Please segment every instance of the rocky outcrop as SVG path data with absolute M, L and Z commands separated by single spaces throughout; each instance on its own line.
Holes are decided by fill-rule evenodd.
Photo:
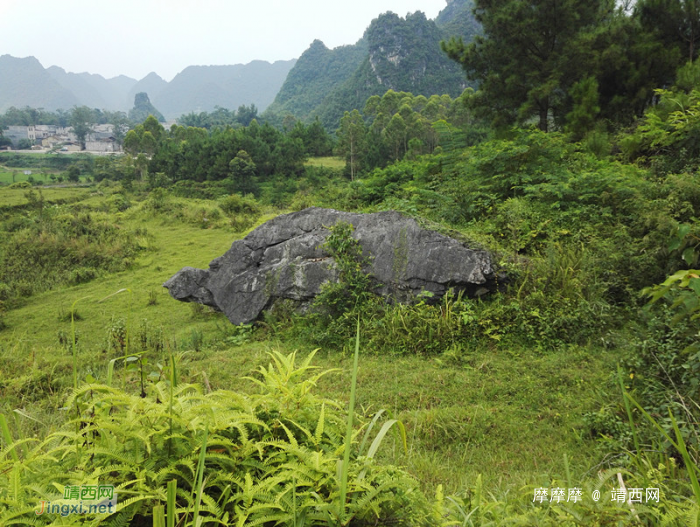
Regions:
M 480 295 L 492 288 L 494 272 L 490 256 L 486 251 L 470 248 L 460 241 L 423 228 L 414 220 L 393 211 L 365 214 L 342 212 L 330 209 L 310 208 L 302 211 L 277 217 L 258 227 L 243 239 L 235 241 L 225 254 L 211 262 L 208 270 L 185 267 L 163 284 L 175 299 L 204 304 L 223 312 L 233 324 L 253 322 L 262 311 L 281 299 L 291 299 L 307 306 L 319 292 L 326 281 L 338 279 L 333 259 L 323 248 L 330 227 L 339 222 L 351 223 L 354 228 L 353 237 L 359 241 L 367 262 L 366 272 L 372 276 L 376 286 L 375 291 L 391 301 L 407 302 L 423 291 L 429 291 L 437 301 L 450 288 L 472 295 Z

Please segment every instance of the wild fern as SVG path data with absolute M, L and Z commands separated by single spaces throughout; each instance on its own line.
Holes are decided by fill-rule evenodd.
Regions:
M 397 426 L 394 421 L 387 421 L 375 438 L 368 437 L 379 417 L 367 428 L 364 445 L 371 445 L 363 457 L 354 449 L 363 427 L 352 427 L 345 473 L 347 480 L 347 503 L 341 520 L 339 463 L 346 450 L 344 443 L 347 415 L 338 403 L 315 395 L 317 380 L 330 372 L 319 372 L 311 363 L 313 353 L 297 364 L 296 353 L 286 356 L 272 352 L 270 366 L 261 368 L 253 379 L 260 389 L 259 394 L 247 395 L 222 390 L 206 393 L 196 385 L 175 384 L 175 377 L 146 386 L 145 397 L 106 385 L 84 384 L 70 393 L 64 406 L 81 412 L 43 440 L 12 441 L 8 426 L 2 428 L 6 444 L 0 453 L 0 525 L 92 525 L 128 525 L 161 522 L 167 510 L 168 525 L 193 525 L 326 525 L 330 522 L 371 521 L 410 522 L 411 514 L 418 516 L 414 503 L 421 503 L 417 482 L 399 469 L 376 464 L 371 457 L 388 430 Z M 68 503 L 63 497 L 63 487 L 98 484 L 113 485 L 118 497 L 117 509 L 106 515 L 37 515 L 41 502 Z M 19 446 L 26 447 L 26 456 L 21 456 Z

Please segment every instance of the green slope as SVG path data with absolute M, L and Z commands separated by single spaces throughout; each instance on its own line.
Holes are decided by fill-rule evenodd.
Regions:
M 465 17 L 474 22 L 471 12 L 460 3 L 461 8 L 442 17 L 446 29 L 442 29 L 435 21 L 429 20 L 420 11 L 402 18 L 391 12 L 382 14 L 370 24 L 363 37 L 356 45 L 329 50 L 318 40 L 305 52 L 291 71 L 277 97 L 266 113 L 269 118 L 275 115 L 280 118 L 288 114 L 305 121 L 319 117 L 326 128 L 335 129 L 344 112 L 362 108 L 367 98 L 373 95 L 381 95 L 390 89 L 428 96 L 435 94 L 449 94 L 454 97 L 459 95 L 467 85 L 462 70 L 441 51 L 439 42 L 453 35 L 461 35 L 461 19 Z

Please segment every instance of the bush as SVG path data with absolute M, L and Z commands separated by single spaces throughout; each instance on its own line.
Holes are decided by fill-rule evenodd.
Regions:
M 329 281 L 323 285 L 321 291 L 315 298 L 309 314 L 304 317 L 302 325 L 306 328 L 307 336 L 318 344 L 338 348 L 347 344 L 354 334 L 355 326 L 358 316 L 368 317 L 378 304 L 372 301 L 376 297 L 371 291 L 371 277 L 364 272 L 365 262 L 359 242 L 352 237 L 353 225 L 343 222 L 340 222 L 329 228 L 330 233 L 322 247 L 334 258 L 334 265 L 337 271 L 337 281 Z
M 110 196 L 106 199 L 106 203 L 111 211 L 116 212 L 123 212 L 127 210 L 131 207 L 131 203 L 125 195 L 118 193 Z
M 224 185 L 220 182 L 197 182 L 189 180 L 182 180 L 177 182 L 170 187 L 170 191 L 174 196 L 186 198 L 214 200 L 224 197 L 229 194 Z
M 68 181 L 73 182 L 79 182 L 80 180 L 80 170 L 77 166 L 73 165 L 68 170 L 66 174 Z
M 169 199 L 169 195 L 166 189 L 160 188 L 155 188 L 149 193 L 149 197 L 145 203 L 145 207 L 150 210 L 159 212 L 163 212 L 168 210 Z
M 260 212 L 260 207 L 252 196 L 248 196 L 242 197 L 237 194 L 232 194 L 224 198 L 219 199 L 219 206 L 223 212 L 230 216 L 243 214 L 257 216 Z
M 98 273 L 96 269 L 83 267 L 78 267 L 78 268 L 71 270 L 69 276 L 68 281 L 71 285 L 75 285 L 85 283 L 90 281 L 97 277 Z
M 232 194 L 218 200 L 219 207 L 230 219 L 230 225 L 238 231 L 244 231 L 252 226 L 261 213 L 260 206 L 253 197 L 249 195 L 242 197 L 237 194 Z
M 0 488 L 22 489 L 0 499 L 0 520 L 12 514 L 15 522 L 21 518 L 39 526 L 54 519 L 34 514 L 41 501 L 60 501 L 65 486 L 95 484 L 94 474 L 109 472 L 109 484 L 120 492 L 118 510 L 107 518 L 123 525 L 151 525 L 155 507 L 166 505 L 166 486 L 173 482 L 177 486 L 176 501 L 176 524 L 198 524 L 191 511 L 198 509 L 200 520 L 228 525 L 234 520 L 241 525 L 276 523 L 314 526 L 342 524 L 422 525 L 430 510 L 416 480 L 397 467 L 377 463 L 373 454 L 382 439 L 380 435 L 367 437 L 358 448 L 361 436 L 367 436 L 371 430 L 354 434 L 348 466 L 342 467 L 347 418 L 339 403 L 316 396 L 314 389 L 319 378 L 330 372 L 316 373 L 310 363 L 313 353 L 297 367 L 295 353 L 288 356 L 272 353 L 269 368 L 261 367 L 252 380 L 261 391 L 253 396 L 221 390 L 205 394 L 199 386 L 177 384 L 171 369 L 169 382 L 146 383 L 143 394 L 132 394 L 98 383 L 86 384 L 71 395 L 64 407 L 77 410 L 80 416 L 29 450 L 18 469 L 8 447 L 0 451 Z M 338 491 L 343 473 L 347 474 L 348 490 L 346 503 L 340 503 Z
M 673 437 L 673 429 L 668 417 L 670 410 L 676 417 L 680 423 L 680 429 L 689 449 L 697 455 L 700 451 L 700 432 L 691 424 L 699 419 L 700 411 L 692 402 L 696 400 L 700 384 L 700 348 L 697 341 L 698 325 L 695 321 L 678 316 L 678 312 L 662 305 L 645 311 L 629 345 L 629 350 L 623 358 L 623 366 L 626 372 L 629 390 L 652 415 L 659 416 L 659 421 Z M 656 433 L 646 423 L 642 423 L 647 435 Z
M 12 232 L 7 234 L 2 241 L 2 264 L 0 268 L 0 279 L 11 292 L 6 294 L 9 298 L 17 299 L 64 284 L 78 284 L 94 279 L 100 271 L 118 271 L 126 269 L 131 263 L 133 255 L 145 248 L 141 245 L 144 233 L 138 234 L 122 229 L 101 213 L 73 212 L 66 208 L 40 207 L 35 213 L 33 220 L 14 224 Z M 27 269 L 27 262 L 31 262 L 31 276 Z

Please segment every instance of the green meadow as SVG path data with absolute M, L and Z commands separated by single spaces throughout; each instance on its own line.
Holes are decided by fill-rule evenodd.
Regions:
M 697 174 L 676 164 L 686 146 L 665 128 L 691 125 L 699 114 L 690 107 L 684 122 L 674 113 L 648 117 L 645 125 L 616 140 L 620 155 L 556 132 L 517 128 L 501 135 L 481 130 L 468 137 L 443 120 L 420 132 L 442 143 L 429 154 L 415 140 L 400 160 L 401 143 L 364 126 L 359 111 L 346 115 L 338 142 L 376 139 L 364 158 L 308 156 L 315 146 L 330 154 L 332 139 L 312 134 L 301 124 L 284 133 L 267 124 L 211 130 L 179 127 L 166 131 L 152 116 L 128 134 L 135 156 L 78 159 L 64 170 L 83 182 L 52 185 L 18 182 L 0 188 L 0 525 L 479 525 L 685 525 L 699 518 L 697 392 L 700 364 L 697 339 L 700 185 Z M 184 266 L 203 268 L 253 229 L 276 216 L 313 205 L 360 212 L 395 210 L 492 254 L 499 288 L 478 299 L 452 292 L 435 301 L 419 296 L 407 304 L 391 304 L 373 293 L 349 225 L 331 225 L 324 248 L 339 270 L 339 282 L 325 286 L 305 314 L 281 302 L 250 325 L 236 326 L 208 307 L 174 301 L 161 285 Z M 114 485 L 120 497 L 116 512 L 105 517 L 36 517 L 42 502 L 62 500 L 60 490 L 96 484 Z M 373 101 L 421 120 L 421 98 L 389 92 Z M 446 115 L 462 102 L 442 100 Z M 668 152 L 654 154 L 661 136 Z M 15 154 L 13 165 L 32 165 Z
M 615 361 L 615 350 L 598 349 L 593 355 L 580 346 L 564 346 L 545 355 L 526 349 L 479 351 L 463 365 L 438 357 L 380 355 L 363 346 L 358 377 L 358 403 L 368 414 L 384 407 L 405 423 L 412 441 L 409 453 L 392 449 L 396 462 L 412 468 L 429 493 L 441 484 L 454 493 L 483 473 L 486 482 L 499 488 L 537 484 L 562 473 L 564 454 L 568 454 L 572 467 L 582 474 L 597 460 L 596 442 L 586 440 L 581 415 L 597 409 L 597 387 L 605 382 Z M 241 333 L 222 316 L 198 305 L 176 302 L 161 285 L 183 266 L 205 267 L 245 233 L 224 225 L 209 229 L 164 215 L 148 213 L 137 202 L 130 211 L 107 214 L 109 219 L 124 230 L 139 228 L 148 231 L 141 250 L 127 271 L 104 274 L 92 281 L 35 294 L 6 312 L 0 339 L 6 383 L 1 412 L 11 416 L 16 408 L 42 422 L 55 420 L 71 378 L 65 370 L 71 365 L 71 312 L 73 308 L 80 379 L 91 373 L 98 380 L 105 377 L 108 363 L 116 355 L 109 343 L 112 327 L 129 327 L 132 337 L 158 335 L 165 348 L 182 354 L 189 381 L 197 382 L 206 377 L 212 388 L 246 389 L 245 377 L 270 360 L 266 353 L 273 349 L 288 353 L 296 349 L 304 355 L 313 348 L 295 337 L 283 338 L 263 326 L 255 332 Z M 349 356 L 341 351 L 321 350 L 313 362 L 322 369 L 339 368 L 339 372 L 324 379 L 320 386 L 331 399 L 348 400 Z M 71 195 L 70 208 L 99 210 L 106 197 L 92 189 L 49 189 L 44 192 L 48 200 Z M 17 189 L 0 189 L 3 203 L 22 202 Z M 31 384 L 38 379 L 47 379 L 46 394 L 37 393 Z M 257 225 L 283 211 L 271 211 L 254 220 Z M 36 421 L 20 422 L 36 429 Z M 149 352 L 151 361 L 164 359 Z
M 13 437 L 37 438 L 61 431 L 66 418 L 66 400 L 77 377 L 78 384 L 107 383 L 137 394 L 144 382 L 154 382 L 177 359 L 179 381 L 204 386 L 207 391 L 228 390 L 253 396 L 258 388 L 248 379 L 272 361 L 270 353 L 297 354 L 300 361 L 316 350 L 312 364 L 322 370 L 335 370 L 314 383 L 319 394 L 344 406 L 350 401 L 353 338 L 340 347 L 320 348 L 306 337 L 304 320 L 267 318 L 253 326 L 236 327 L 210 308 L 174 301 L 161 285 L 184 265 L 205 268 L 212 259 L 224 253 L 233 241 L 284 210 L 262 207 L 247 220 L 229 217 L 219 206 L 220 201 L 166 197 L 136 190 L 130 193 L 117 186 L 95 185 L 88 188 L 42 188 L 45 203 L 40 211 L 28 197 L 28 189 L 0 188 L 5 226 L 42 214 L 44 222 L 60 222 L 68 216 L 87 224 L 100 220 L 128 238 L 131 256 L 123 270 L 96 270 L 88 279 L 38 290 L 23 298 L 6 301 L 0 338 L 0 414 L 6 416 Z M 559 343 L 544 350 L 513 340 L 506 346 L 496 340 L 465 350 L 443 349 L 441 353 L 411 354 L 372 347 L 373 322 L 361 319 L 355 407 L 359 419 L 369 422 L 380 409 L 403 424 L 406 446 L 398 437 L 388 433 L 375 455 L 377 462 L 399 466 L 417 481 L 421 492 L 431 501 L 446 493 L 465 508 L 475 491 L 488 492 L 490 507 L 499 507 L 497 516 L 514 507 L 522 514 L 552 521 L 552 505 L 531 506 L 534 488 L 568 484 L 590 490 L 597 473 L 608 465 L 606 449 L 601 447 L 586 417 L 620 401 L 622 393 L 615 393 L 614 374 L 625 344 L 592 338 L 580 343 Z M 586 512 L 593 517 L 622 517 L 629 512 L 619 509 Z M 141 369 L 123 366 L 121 358 L 137 352 Z M 23 272 L 32 275 L 33 261 L 24 262 Z M 115 196 L 129 200 L 125 211 Z

